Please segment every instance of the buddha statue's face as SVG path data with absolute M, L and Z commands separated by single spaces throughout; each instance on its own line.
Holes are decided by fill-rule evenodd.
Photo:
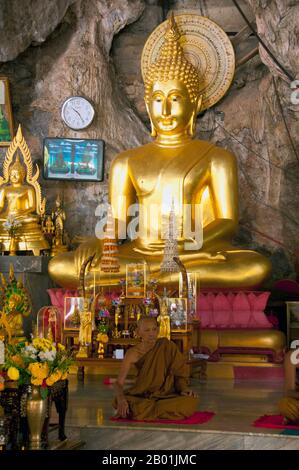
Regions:
M 24 179 L 23 176 L 20 171 L 16 168 L 15 168 L 11 170 L 10 177 L 10 182 L 14 184 L 19 184 L 23 183 Z
M 152 124 L 158 135 L 164 135 L 166 136 L 182 134 L 187 130 L 192 118 L 196 112 L 196 104 L 191 102 L 187 88 L 182 81 L 175 79 L 164 82 L 158 81 L 153 84 L 151 96 L 148 105 L 148 112 L 152 122 Z

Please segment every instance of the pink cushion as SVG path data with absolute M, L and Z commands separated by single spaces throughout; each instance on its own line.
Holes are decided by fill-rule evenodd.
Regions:
M 235 297 L 233 301 L 233 324 L 234 324 L 236 328 L 245 328 L 249 326 L 249 321 L 251 314 L 250 305 L 249 303 L 247 294 L 243 292 L 239 292 Z
M 223 293 L 219 293 L 215 296 L 214 303 L 214 308 L 213 315 L 216 327 L 224 328 L 225 327 L 231 326 L 232 320 L 231 306 L 226 295 Z
M 273 326 L 266 316 L 264 312 L 268 299 L 270 295 L 270 292 L 265 292 L 261 293 L 250 293 L 248 296 L 248 300 L 251 306 L 251 316 L 249 322 L 249 326 L 252 328 L 270 328 Z
M 266 328 L 274 328 L 268 319 L 264 312 L 270 293 L 270 292 L 247 291 L 231 292 L 225 292 L 201 291 L 198 300 L 197 311 L 201 324 L 202 328 Z
M 215 327 L 215 324 L 213 316 L 214 295 L 213 293 L 204 294 L 206 293 L 200 293 L 197 306 L 198 316 L 201 323 L 202 328 L 211 328 Z

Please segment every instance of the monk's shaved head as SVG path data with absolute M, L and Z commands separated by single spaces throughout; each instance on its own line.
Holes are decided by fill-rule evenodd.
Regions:
M 146 316 L 141 316 L 139 320 L 137 322 L 137 327 L 139 331 L 142 327 L 144 325 L 148 322 L 152 322 L 156 326 L 158 327 L 158 325 L 156 317 Z

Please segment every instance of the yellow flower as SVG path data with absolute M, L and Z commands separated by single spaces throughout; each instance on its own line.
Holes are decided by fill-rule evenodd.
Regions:
M 54 379 L 53 381 L 52 376 L 51 376 L 47 378 L 46 381 L 47 386 L 52 386 L 54 383 Z
M 42 363 L 34 362 L 36 363 L 31 363 L 28 368 L 31 373 L 32 376 L 39 379 L 45 379 L 49 374 L 49 368 L 47 363 Z
M 9 367 L 8 371 L 7 372 L 8 377 L 12 380 L 18 380 L 19 378 L 19 372 L 17 368 L 13 367 Z
M 49 376 L 46 380 L 46 383 L 48 386 L 52 386 L 53 384 L 61 379 L 62 375 L 61 371 L 57 370 Z
M 43 381 L 43 379 L 34 377 L 32 377 L 31 380 L 31 384 L 39 386 L 40 385 L 42 385 Z
M 63 344 L 59 343 L 57 344 L 58 350 L 63 351 L 65 350 L 65 346 Z
M 67 379 L 68 375 L 68 374 L 67 370 L 66 373 L 65 371 L 61 377 L 61 380 L 63 380 Z

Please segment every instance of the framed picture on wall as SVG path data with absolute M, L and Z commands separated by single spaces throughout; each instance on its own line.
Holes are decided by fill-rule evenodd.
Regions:
M 9 146 L 13 138 L 13 123 L 11 102 L 10 97 L 9 86 L 9 82 L 8 78 L 4 77 L 0 77 L 0 146 Z
M 79 331 L 80 327 L 80 314 L 84 309 L 84 297 L 64 297 L 64 330 Z
M 146 264 L 142 262 L 138 263 L 132 263 L 126 264 L 126 298 L 144 298 L 146 294 Z
M 87 181 L 102 181 L 104 174 L 104 140 L 88 139 L 60 138 L 45 138 L 43 147 L 44 169 L 44 175 L 45 179 Z
M 188 298 L 167 298 L 166 300 L 169 314 L 170 318 L 171 332 L 179 331 L 188 331 Z

